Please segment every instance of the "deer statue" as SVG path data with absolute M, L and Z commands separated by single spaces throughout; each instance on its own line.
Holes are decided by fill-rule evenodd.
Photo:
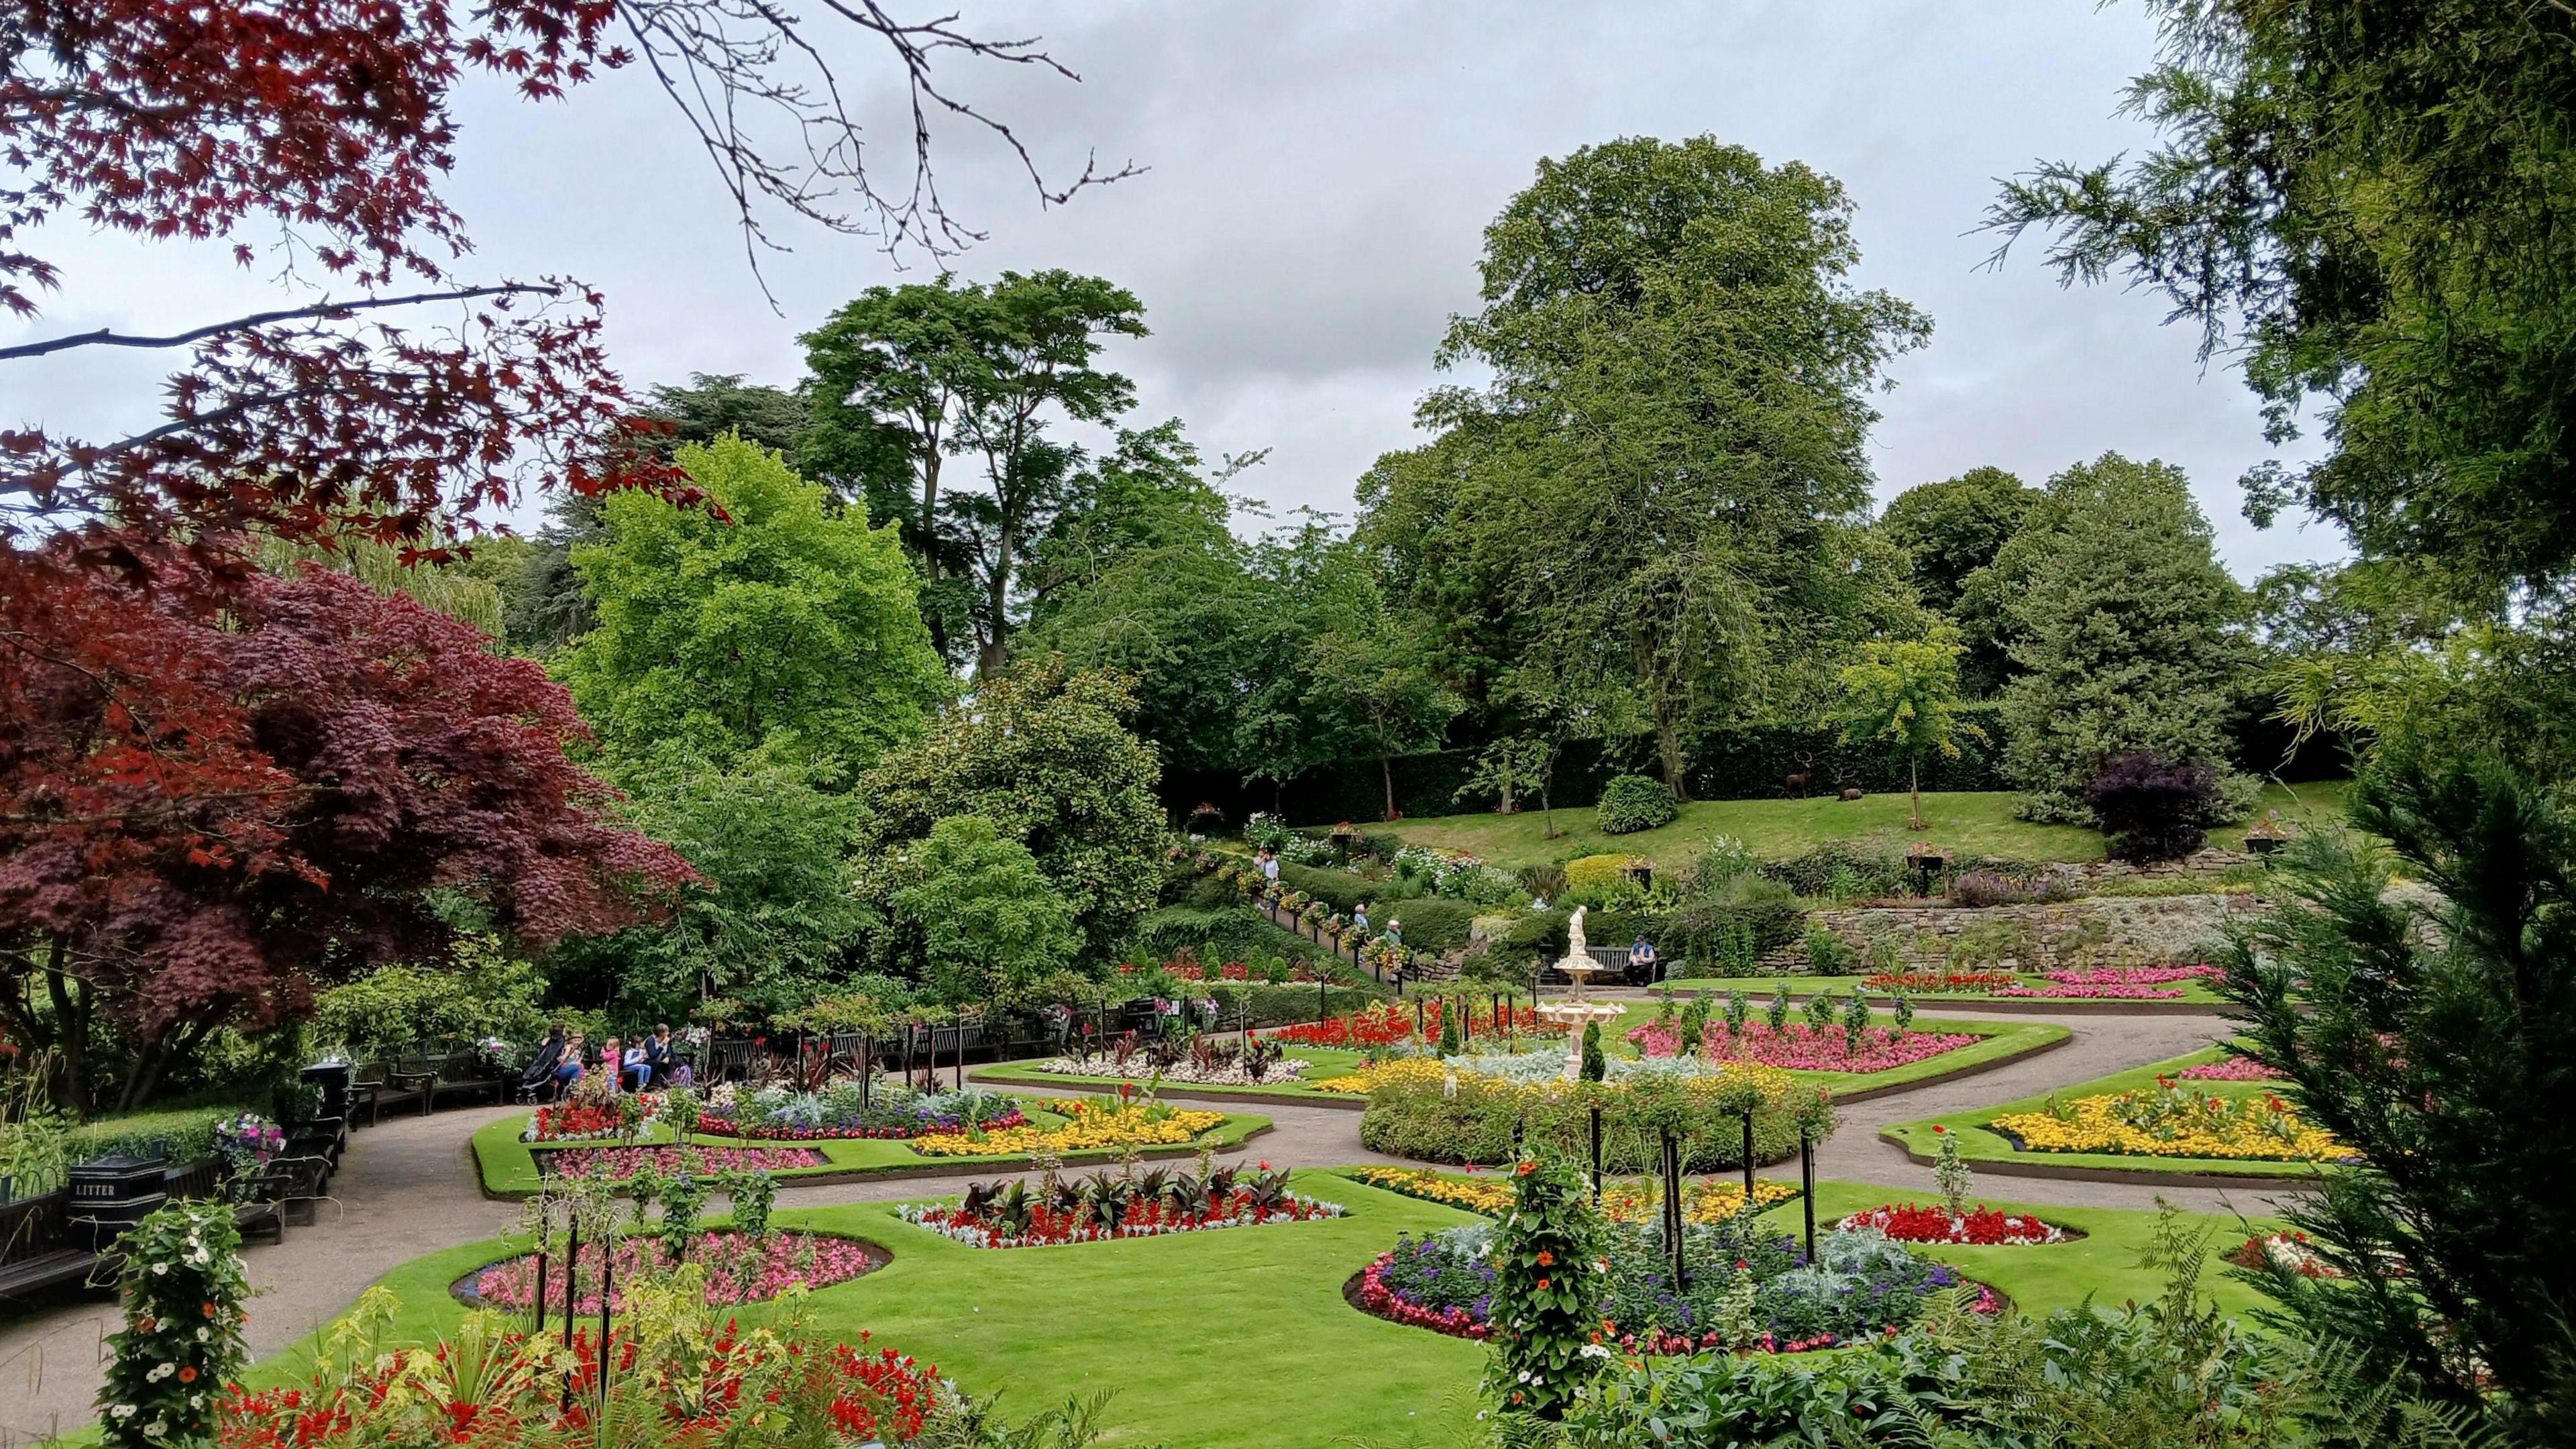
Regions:
M 1801 799 L 1805 798 L 1812 783 L 1814 775 L 1814 763 L 1811 755 L 1796 756 L 1802 766 L 1801 770 L 1784 776 L 1784 788 Z
M 1861 800 L 1864 796 L 1864 791 L 1850 783 L 1847 777 L 1837 771 L 1833 782 L 1839 799 L 1846 802 Z

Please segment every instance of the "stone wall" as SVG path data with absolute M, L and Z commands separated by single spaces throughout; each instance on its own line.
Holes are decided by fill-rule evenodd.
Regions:
M 2202 960 L 2228 920 L 2271 908 L 2252 894 L 2210 894 L 2147 898 L 2093 898 L 2053 904 L 1967 908 L 1936 904 L 1818 910 L 1807 914 L 1808 926 L 1829 929 L 1869 960 L 1874 942 L 1891 941 L 1906 969 L 2048 970 L 2067 966 L 2160 964 Z M 1764 970 L 1804 969 L 1804 946 L 1790 946 L 1764 960 Z

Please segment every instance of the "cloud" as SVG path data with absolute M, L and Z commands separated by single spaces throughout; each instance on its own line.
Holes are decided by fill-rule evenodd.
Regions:
M 1907 297 L 1936 320 L 1931 346 L 1899 363 L 1872 451 L 1883 494 L 1991 461 L 2035 479 L 2108 448 L 2167 458 L 2187 468 L 2237 573 L 2339 548 L 2331 530 L 2254 532 L 2237 518 L 2236 476 L 2272 453 L 2241 380 L 2223 365 L 2202 369 L 2189 330 L 2164 327 L 2156 300 L 2110 288 L 2063 290 L 2028 250 L 1999 270 L 1980 269 L 1993 239 L 1973 233 L 1995 181 L 2040 157 L 2100 160 L 2151 138 L 2112 113 L 2120 86 L 2152 56 L 2152 20 L 2141 12 L 2003 0 L 1853 0 L 1849 3 L 1330 4 L 1301 0 L 967 6 L 962 23 L 982 35 L 1037 34 L 1083 81 L 943 60 L 943 80 L 1016 128 L 1051 175 L 1078 174 L 1087 152 L 1151 169 L 1058 207 L 1041 207 L 1008 151 L 955 125 L 942 129 L 941 186 L 963 216 L 992 235 L 955 265 L 966 276 L 1058 265 L 1114 278 L 1142 297 L 1155 335 L 1114 353 L 1139 384 L 1141 419 L 1181 415 L 1210 450 L 1275 449 L 1246 483 L 1278 503 L 1348 511 L 1353 480 L 1381 452 L 1418 443 L 1410 419 L 1448 315 L 1474 305 L 1482 227 L 1546 156 L 1622 135 L 1712 135 L 1837 175 L 1853 196 L 1865 260 L 1857 281 Z M 795 335 L 863 286 L 914 278 L 864 243 L 781 223 L 792 251 L 763 259 L 775 313 L 747 265 L 729 204 L 692 138 L 643 76 L 628 71 L 561 105 L 526 106 L 486 83 L 466 96 L 454 194 L 478 236 L 477 273 L 573 273 L 607 290 L 615 359 L 639 385 L 719 371 L 790 383 L 801 370 Z M 213 254 L 56 235 L 82 325 L 170 326 L 270 295 Z M 0 410 L 12 422 L 148 415 L 152 372 L 128 365 L 14 390 Z M 882 55 L 854 44 L 841 56 L 871 118 L 900 119 Z M 879 126 L 875 164 L 903 169 L 902 128 Z

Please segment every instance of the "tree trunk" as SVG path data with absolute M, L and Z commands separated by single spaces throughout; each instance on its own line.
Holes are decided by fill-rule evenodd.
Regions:
M 1920 805 L 1919 772 L 1919 761 L 1909 759 L 1909 781 L 1911 801 L 1911 813 L 1910 828 L 1919 831 L 1928 828 L 1922 816 Z
M 1007 615 L 1009 586 L 1016 540 L 1014 528 L 1005 523 L 998 538 L 996 560 L 987 591 L 988 619 L 986 637 L 978 659 L 978 677 L 997 677 L 1006 667 L 1009 624 Z
M 1382 748 L 1380 754 L 1384 795 L 1384 821 L 1391 822 L 1397 819 L 1395 798 L 1392 787 L 1391 758 Z
M 1659 695 L 1654 708 L 1655 733 L 1659 758 L 1666 783 L 1677 803 L 1688 803 L 1690 799 L 1685 782 L 1685 768 L 1676 726 L 1667 703 Z
M 1552 805 L 1552 778 L 1554 765 L 1552 760 L 1542 772 L 1539 782 L 1543 814 L 1544 838 L 1550 840 L 1558 838 L 1558 833 L 1553 824 Z
M 93 1108 L 88 1076 L 89 994 L 84 985 L 67 977 L 62 969 L 67 952 L 67 941 L 58 934 L 53 941 L 43 976 L 55 1010 L 59 1043 L 62 1049 L 65 1084 L 61 1105 L 77 1119 L 88 1119 Z
M 1513 783 L 1512 779 L 1507 773 L 1501 782 L 1500 799 L 1498 813 L 1507 814 L 1518 813 L 1518 808 L 1515 802 Z

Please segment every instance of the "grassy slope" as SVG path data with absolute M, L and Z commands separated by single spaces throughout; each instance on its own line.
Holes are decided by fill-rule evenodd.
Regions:
M 1017 1167 L 1026 1163 L 1024 1156 L 929 1156 L 916 1152 L 905 1142 L 888 1140 L 759 1141 L 703 1136 L 697 1140 L 715 1147 L 750 1146 L 804 1147 L 821 1151 L 829 1161 L 822 1167 L 782 1170 L 774 1175 L 786 1180 L 832 1173 L 893 1173 L 940 1169 L 962 1172 L 997 1165 Z M 518 1139 L 527 1119 L 513 1115 L 488 1124 L 473 1135 L 473 1149 L 486 1192 L 506 1196 L 523 1196 L 535 1192 L 538 1182 L 530 1146 Z M 1198 1140 L 1223 1147 L 1239 1143 L 1252 1133 L 1270 1124 L 1265 1117 L 1228 1114 L 1223 1122 Z M 1063 1118 L 1033 1105 L 1027 1110 L 1031 1124 L 1049 1127 L 1063 1125 Z M 1114 1151 L 1067 1153 L 1067 1163 L 1091 1163 L 1115 1160 Z M 671 1133 L 657 1124 L 642 1142 L 670 1143 Z M 1148 1156 L 1185 1149 L 1146 1149 Z
M 1729 989 L 1742 988 L 1752 997 L 1758 1013 L 1780 985 L 1787 985 L 1796 1001 L 1818 992 L 1841 995 L 1862 984 L 1865 978 L 1857 975 L 1832 975 L 1822 976 L 1776 975 L 1734 978 L 1672 978 L 1667 984 L 1677 992 L 1705 992 L 1722 998 Z M 1952 1003 L 2003 1000 L 2012 1000 L 2044 1005 L 2051 1003 L 2041 998 L 1997 998 L 1988 993 L 1915 993 L 1918 1002 Z M 2167 1000 L 2216 1005 L 2222 998 L 2199 981 L 2176 983 L 2167 988 L 2182 994 Z M 2036 988 L 2047 984 L 2038 975 L 2025 973 L 2023 979 Z M 2071 1001 L 2102 999 L 2098 998 L 2067 998 Z
M 2239 1176 L 2255 1179 L 2306 1176 L 2318 1170 L 2313 1164 L 2301 1163 L 2061 1152 L 2024 1152 L 1984 1125 L 2000 1115 L 2044 1110 L 2048 1099 L 2046 1094 L 1996 1106 L 1896 1124 L 1882 1133 L 1927 1156 L 1936 1151 L 1935 1124 L 1958 1135 L 1961 1155 L 1970 1161 L 2012 1161 L 2137 1172 L 2181 1172 Z M 2152 1087 L 2156 1076 L 2225 1057 L 2225 1049 L 2215 1047 L 2118 1074 L 2058 1089 L 2055 1095 L 2062 1101 Z M 2274 1083 L 2203 1081 L 2188 1084 L 2219 1096 L 2246 1096 L 2277 1089 Z
M 1677 821 L 1658 829 L 1613 837 L 1599 833 L 1591 809 L 1557 811 L 1554 820 L 1564 835 L 1548 841 L 1539 812 L 1414 818 L 1386 826 L 1410 841 L 1472 851 L 1505 868 L 1552 862 L 1607 851 L 1648 854 L 1667 867 L 1677 866 L 1718 835 L 1739 838 L 1755 855 L 1772 860 L 1793 857 L 1823 841 L 1855 838 L 1877 832 L 1907 837 L 1908 797 L 1885 793 L 1849 803 L 1827 798 L 1702 802 L 1686 806 Z M 2012 795 L 2004 792 L 1928 792 L 1922 797 L 1929 839 L 1950 849 L 2032 860 L 2096 860 L 2104 856 L 2102 836 L 2087 828 L 2026 823 L 2012 818 Z M 2340 781 L 2287 787 L 2267 786 L 2256 813 L 2277 808 L 2286 821 L 2315 821 L 2339 815 L 2346 788 Z M 2214 832 L 2222 841 L 2241 827 Z
M 900 1222 L 888 1204 L 781 1211 L 779 1223 L 862 1236 L 891 1248 L 895 1260 L 879 1273 L 814 1293 L 808 1301 L 817 1331 L 846 1339 L 870 1329 L 878 1342 L 918 1356 L 978 1395 L 1001 1391 L 1015 1416 L 1068 1396 L 1115 1388 L 1109 1442 L 1276 1449 L 1321 1449 L 1357 1438 L 1387 1448 L 1452 1443 L 1443 1408 L 1481 1373 L 1486 1353 L 1473 1343 L 1385 1323 L 1349 1308 L 1340 1285 L 1404 1232 L 1419 1234 L 1469 1220 L 1468 1214 L 1313 1171 L 1297 1174 L 1300 1190 L 1350 1207 L 1349 1218 L 1315 1223 L 1042 1249 L 976 1250 Z M 2152 1297 L 2160 1280 L 2134 1266 L 2154 1224 L 2150 1213 L 2051 1208 L 2034 1212 L 2092 1234 L 2081 1242 L 2039 1248 L 1943 1249 L 1937 1252 L 2034 1311 Z M 400 1301 L 397 1334 L 423 1344 L 454 1328 L 464 1312 L 445 1291 L 452 1280 L 512 1250 L 493 1240 L 429 1256 L 399 1268 L 384 1280 Z M 1819 1187 L 1819 1223 L 1890 1200 L 1887 1188 L 1826 1182 Z M 251 1379 L 267 1384 L 297 1375 L 310 1361 L 311 1341 L 260 1366 Z M 2254 1301 L 2248 1289 L 2213 1273 L 2204 1285 L 2223 1307 L 2240 1314 Z M 2217 1251 L 2238 1241 L 2232 1220 L 2206 1218 Z M 1800 1209 L 1793 1202 L 1772 1214 L 1784 1231 L 1797 1231 Z

